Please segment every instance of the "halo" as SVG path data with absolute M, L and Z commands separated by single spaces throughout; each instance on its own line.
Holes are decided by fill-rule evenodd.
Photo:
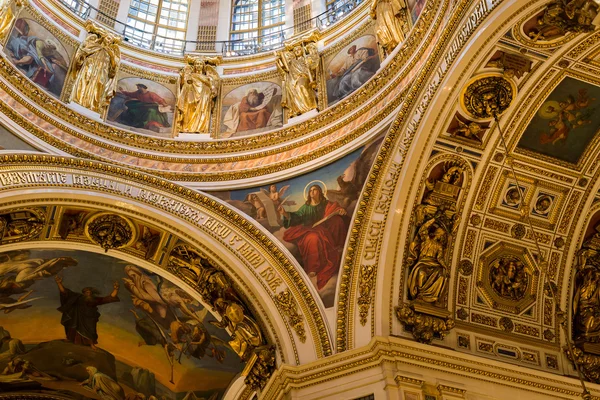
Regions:
M 558 116 L 559 114 L 560 106 L 558 101 L 550 100 L 543 103 L 538 112 L 538 114 L 541 118 L 546 119 L 552 119 Z
M 313 180 L 306 185 L 303 192 L 305 201 L 308 200 L 308 189 L 315 184 L 319 184 L 319 185 L 323 191 L 323 194 L 326 198 L 327 191 L 327 187 L 325 183 L 323 181 L 319 180 Z

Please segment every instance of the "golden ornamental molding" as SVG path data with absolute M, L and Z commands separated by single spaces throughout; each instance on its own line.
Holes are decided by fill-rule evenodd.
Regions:
M 6 189 L 46 186 L 51 182 L 42 181 L 39 174 L 35 174 L 35 170 L 57 168 L 64 168 L 101 174 L 119 180 L 123 180 L 157 189 L 187 201 L 208 213 L 235 227 L 242 233 L 253 241 L 262 254 L 267 254 L 276 263 L 277 269 L 286 280 L 289 288 L 297 294 L 293 297 L 303 299 L 303 313 L 312 317 L 308 322 L 309 328 L 315 341 L 315 349 L 318 357 L 332 355 L 332 348 L 327 333 L 325 322 L 317 304 L 304 280 L 296 268 L 274 242 L 269 239 L 261 230 L 239 213 L 214 199 L 194 190 L 183 187 L 168 181 L 132 170 L 106 164 L 64 157 L 32 154 L 8 154 L 0 156 L 2 163 L 1 169 L 7 171 L 19 167 L 31 171 L 34 164 L 36 169 L 31 173 L 10 175 L 10 181 L 3 182 L 0 174 L 0 181 Z M 132 198 L 146 202 L 195 224 L 199 224 L 197 212 L 182 203 L 169 200 L 160 194 L 147 191 L 134 197 L 130 189 L 124 188 L 122 192 L 118 192 L 110 185 L 91 186 L 97 190 Z M 220 236 L 206 226 L 202 229 L 218 240 Z M 241 243 L 232 239 L 231 245 L 226 247 L 233 251 L 235 244 Z M 210 227 L 218 226 L 211 222 Z M 226 244 L 221 237 L 222 244 Z
M 119 72 L 123 72 L 129 74 L 142 78 L 165 84 L 176 84 L 178 77 L 176 74 L 171 75 L 163 74 L 157 72 L 151 71 L 129 64 L 121 62 L 119 66 Z
M 372 296 L 376 269 L 374 265 L 362 265 L 360 268 L 359 293 L 360 293 L 358 300 L 357 300 L 359 308 L 360 322 L 362 326 L 366 325 L 368 313 L 373 300 Z
M 399 338 L 374 337 L 369 344 L 361 348 L 335 355 L 319 362 L 297 367 L 284 365 L 274 373 L 273 377 L 262 393 L 263 399 L 276 399 L 280 393 L 287 393 L 292 390 L 312 387 L 335 379 L 348 378 L 361 372 L 381 367 L 387 363 L 395 365 L 399 363 L 407 368 L 424 369 L 452 375 L 458 380 L 472 379 L 479 384 L 483 381 L 537 394 L 556 395 L 575 397 L 581 397 L 581 387 L 575 378 L 554 376 L 547 372 L 542 378 L 538 371 L 521 371 L 515 372 L 514 368 L 491 365 L 489 362 L 474 360 L 472 356 L 459 356 L 456 352 L 443 349 L 420 345 L 414 342 Z M 410 378 L 406 380 L 398 376 L 395 379 L 397 384 L 406 383 L 412 385 L 421 385 L 421 379 Z M 443 390 L 456 394 L 461 393 L 464 389 L 444 386 Z M 598 400 L 599 396 L 592 399 Z
M 397 87 L 388 84 L 393 81 L 399 82 L 408 76 L 412 68 L 422 55 L 426 47 L 422 39 L 429 23 L 430 15 L 423 13 L 416 26 L 402 45 L 401 51 L 372 79 L 348 97 L 321 112 L 315 117 L 301 123 L 269 133 L 235 139 L 200 142 L 188 142 L 158 138 L 123 130 L 90 120 L 84 116 L 78 115 L 61 103 L 57 103 L 41 90 L 34 91 L 31 87 L 35 86 L 25 78 L 16 83 L 12 78 L 22 75 L 4 60 L 2 67 L 2 75 L 16 87 L 25 88 L 26 94 L 37 91 L 30 98 L 49 110 L 56 116 L 67 116 L 67 121 L 99 136 L 136 147 L 153 150 L 160 149 L 167 149 L 172 152 L 193 154 L 204 153 L 208 154 L 219 153 L 219 154 L 258 149 L 266 145 L 271 146 L 300 138 L 325 127 L 333 121 L 339 120 L 358 108 L 362 113 L 356 113 L 317 135 L 312 135 L 307 142 L 302 140 L 302 144 L 318 140 L 329 135 L 333 129 L 340 129 L 345 125 L 359 118 Z M 296 142 L 291 148 L 297 147 L 300 143 Z M 385 86 L 384 90 L 378 94 L 380 88 Z M 395 76 L 401 71 L 401 76 Z M 415 57 L 406 57 L 410 54 Z M 282 151 L 278 148 L 277 153 Z
M 299 314 L 297 310 L 297 305 L 295 302 L 289 289 L 287 289 L 277 294 L 274 298 L 278 306 L 282 309 L 284 313 L 288 318 L 289 324 L 293 327 L 297 334 L 299 339 L 302 343 L 306 342 L 306 336 L 303 319 L 302 315 Z
M 377 240 L 382 240 L 381 235 L 370 237 L 368 233 L 377 222 L 380 233 L 387 223 L 387 213 L 393 192 L 388 189 L 396 187 L 400 170 L 403 165 L 404 157 L 416 131 L 423 114 L 440 86 L 441 82 L 464 44 L 489 13 L 499 5 L 499 1 L 480 1 L 476 3 L 462 1 L 456 4 L 446 26 L 455 28 L 455 30 L 446 29 L 441 32 L 436 47 L 427 63 L 421 70 L 407 96 L 407 101 L 403 105 L 378 155 L 378 160 L 372 170 L 378 175 L 370 177 L 360 201 L 361 206 L 357 211 L 360 218 L 356 220 L 349 240 L 350 246 L 346 255 L 346 262 L 340 285 L 344 289 L 339 293 L 337 335 L 338 349 L 345 349 L 348 344 L 352 342 L 352 332 L 348 330 L 348 325 L 352 326 L 352 314 L 347 311 L 351 304 L 349 299 L 354 299 L 358 274 L 353 272 L 351 266 L 357 262 L 357 248 L 369 255 L 368 244 Z M 506 20 L 485 41 L 486 45 L 500 32 L 506 29 L 511 20 Z M 394 143 L 399 152 L 392 155 L 390 146 L 384 146 L 388 142 Z M 471 9 L 471 15 L 459 24 L 467 8 Z M 432 76 L 428 87 L 423 88 L 425 79 L 428 74 Z M 389 326 L 393 325 L 393 312 L 389 312 Z M 440 60 L 440 67 L 434 71 L 433 64 Z M 475 52 L 475 56 L 481 55 L 483 45 Z M 416 95 L 424 88 L 423 100 Z M 392 299 L 396 297 L 393 294 L 390 298 L 390 310 L 393 310 Z M 434 125 L 438 124 L 441 113 L 438 113 Z M 450 41 L 452 32 L 460 32 Z M 521 9 L 528 7 L 536 1 L 531 1 Z M 450 43 L 449 51 L 442 51 Z M 397 240 L 395 255 L 399 252 Z M 406 207 L 399 212 L 406 214 Z M 400 126 L 406 123 L 401 132 Z M 372 218 L 365 218 L 366 214 Z M 372 329 L 374 322 L 372 318 Z

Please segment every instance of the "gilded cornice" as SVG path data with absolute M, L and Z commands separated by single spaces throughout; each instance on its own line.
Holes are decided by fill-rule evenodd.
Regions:
M 283 150 L 320 140 L 373 112 L 372 108 L 393 93 L 403 89 L 388 84 L 393 81 L 406 87 L 409 83 L 412 69 L 419 61 L 425 50 L 423 38 L 431 16 L 425 12 L 393 60 L 368 83 L 339 103 L 321 112 L 314 118 L 296 125 L 265 134 L 226 140 L 213 140 L 202 142 L 179 141 L 142 135 L 112 127 L 102 123 L 90 120 L 74 112 L 63 104 L 56 101 L 33 84 L 25 79 L 17 79 L 21 74 L 7 62 L 3 61 L 2 76 L 25 93 L 30 98 L 58 117 L 63 118 L 68 122 L 96 136 L 120 143 L 143 149 L 154 150 L 158 149 L 174 153 L 197 154 L 219 154 L 258 149 L 265 146 L 272 146 L 294 140 L 295 144 L 285 147 L 261 152 L 261 156 L 279 153 Z M 331 121 L 338 121 L 358 108 L 362 111 L 332 125 Z M 387 115 L 391 111 L 389 106 L 384 108 Z M 399 93 L 394 93 L 392 98 L 397 99 Z M 378 94 L 380 88 L 385 86 L 384 90 Z M 312 133 L 322 130 L 316 134 Z M 400 72 L 400 76 L 395 76 Z
M 304 366 L 294 367 L 286 365 L 277 370 L 263 391 L 261 399 L 277 399 L 280 393 L 286 393 L 293 389 L 309 388 L 336 379 L 345 377 L 351 379 L 354 374 L 380 367 L 386 364 L 399 365 L 416 371 L 420 368 L 454 376 L 456 381 L 467 382 L 471 379 L 475 381 L 500 385 L 541 395 L 580 397 L 581 387 L 578 381 L 572 378 L 554 379 L 547 374 L 541 377 L 539 372 L 514 371 L 514 368 L 497 366 L 484 361 L 474 361 L 473 357 L 463 356 L 454 352 L 440 348 L 434 348 L 399 338 L 390 338 L 374 337 L 369 344 L 361 348 L 337 354 L 324 360 L 319 361 Z M 463 389 L 449 388 L 456 393 L 463 392 Z M 418 384 L 420 380 L 414 379 L 409 384 Z M 594 400 L 600 397 L 593 396 Z M 400 380 L 399 384 L 405 383 Z
M 85 172 L 100 174 L 108 179 L 112 178 L 158 190 L 193 204 L 214 218 L 232 227 L 239 233 L 240 238 L 247 237 L 270 262 L 270 266 L 281 275 L 297 302 L 313 339 L 317 357 L 324 357 L 333 354 L 324 319 L 319 307 L 306 283 L 294 265 L 280 249 L 279 245 L 270 240 L 257 226 L 243 215 L 214 199 L 194 190 L 183 187 L 155 176 L 147 175 L 133 170 L 87 160 L 36 154 L 8 154 L 0 156 L 0 171 L 26 170 L 31 171 L 48 171 L 65 170 L 69 173 L 83 174 Z M 174 203 L 167 199 L 159 201 L 160 195 L 153 196 L 154 202 L 144 197 L 133 198 L 131 192 L 127 190 L 117 193 L 109 187 L 97 187 L 96 191 L 103 191 L 139 201 L 146 202 L 171 214 L 197 225 L 202 226 L 195 218 L 193 212 L 189 215 L 189 207 L 172 209 Z M 66 184 L 54 184 L 42 182 L 22 183 L 18 182 L 12 185 L 2 186 L 0 190 L 13 191 L 17 188 L 53 187 L 64 188 Z M 202 229 L 217 239 L 218 235 L 205 227 Z M 224 246 L 232 251 L 234 243 L 225 243 L 221 240 Z M 237 282 L 243 282 L 243 278 L 236 276 Z M 193 243 L 196 238 L 189 238 Z

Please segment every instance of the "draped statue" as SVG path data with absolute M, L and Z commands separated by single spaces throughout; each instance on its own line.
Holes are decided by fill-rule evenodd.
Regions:
M 13 23 L 15 20 L 19 11 L 24 4 L 25 0 L 0 0 L 0 42 L 4 42 L 4 41 L 8 36 Z M 16 9 L 13 11 L 13 3 Z
M 120 60 L 120 50 L 118 45 L 121 39 L 117 36 L 110 33 L 88 20 L 85 25 L 88 35 L 76 51 L 71 71 L 71 77 L 74 83 L 69 100 L 77 103 L 91 110 L 103 114 L 116 92 L 116 77 Z
M 595 227 L 596 231 L 591 239 L 587 240 L 577 254 L 578 261 L 573 298 L 573 333 L 576 343 L 600 343 L 600 337 L 600 236 L 600 224 Z
M 282 106 L 289 109 L 291 117 L 296 116 L 317 108 L 317 99 L 315 90 L 317 86 L 317 70 L 319 62 L 319 54 L 315 43 L 302 41 L 298 43 L 286 45 L 284 49 L 278 52 L 276 62 L 278 69 L 283 77 L 283 89 Z
M 386 55 L 389 55 L 394 49 L 404 38 L 403 27 L 403 23 L 402 19 L 406 12 L 406 6 L 403 0 L 372 0 L 371 4 L 370 15 L 376 22 L 376 27 L 377 41 L 383 49 Z
M 178 116 L 177 120 L 178 132 L 199 133 L 205 133 L 209 131 L 211 117 L 215 104 L 214 100 L 218 93 L 220 79 L 215 67 L 220 62 L 220 58 L 202 58 L 186 56 L 186 65 L 180 70 L 180 79 L 177 102 Z

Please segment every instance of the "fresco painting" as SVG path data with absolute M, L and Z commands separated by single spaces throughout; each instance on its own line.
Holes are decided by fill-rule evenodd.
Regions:
M 221 105 L 221 120 L 220 137 L 225 138 L 242 136 L 259 133 L 281 127 L 284 122 L 283 110 L 281 106 L 282 92 L 281 85 L 275 82 L 264 81 L 244 85 L 239 87 L 222 89 L 224 94 Z
M 327 99 L 328 105 L 332 105 L 346 97 L 367 82 L 376 72 L 380 66 L 380 60 L 376 37 L 374 34 L 368 34 L 356 39 L 332 56 L 326 56 L 324 61 L 326 77 L 326 81 Z
M 323 168 L 299 177 L 269 185 L 241 190 L 211 193 L 254 218 L 288 249 L 303 268 L 311 282 L 315 287 L 326 307 L 333 306 L 339 271 L 350 222 L 363 186 L 377 153 L 381 138 L 364 147 Z
M 56 390 L 72 398 L 174 400 L 204 398 L 214 400 L 220 398 L 232 380 L 244 368 L 239 358 L 228 346 L 229 336 L 224 330 L 213 325 L 216 321 L 211 314 L 189 295 L 169 281 L 137 266 L 105 255 L 75 250 L 39 250 L 0 252 L 0 309 L 3 313 L 0 326 L 0 391 L 29 390 Z
M 111 101 L 108 112 L 107 121 L 115 125 L 124 127 L 142 133 L 158 135 L 171 137 L 173 129 L 173 122 L 176 99 L 174 92 L 161 84 L 150 80 L 136 77 L 127 77 L 118 80 L 118 89 L 116 95 Z
M 56 97 L 60 97 L 64 84 L 73 51 L 72 46 L 64 43 L 36 21 L 26 17 L 28 12 L 23 12 L 22 17 L 16 20 L 7 42 L 4 51 L 11 63 L 27 76 L 30 80 Z
M 574 164 L 578 162 L 600 127 L 600 113 L 598 109 L 600 105 L 600 87 L 567 76 L 552 92 L 544 101 L 535 114 L 518 143 L 518 147 Z

